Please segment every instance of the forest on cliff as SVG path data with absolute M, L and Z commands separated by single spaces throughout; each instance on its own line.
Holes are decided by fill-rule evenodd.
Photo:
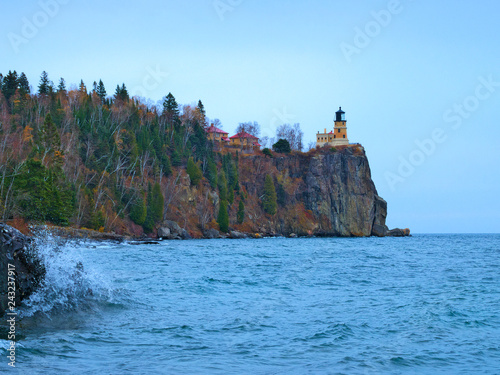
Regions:
M 205 129 L 209 124 L 203 104 L 180 106 L 170 92 L 158 106 L 145 103 L 140 99 L 130 97 L 125 84 L 118 85 L 113 95 L 108 94 L 102 82 L 95 82 L 89 90 L 82 80 L 78 86 L 68 89 L 62 77 L 57 86 L 50 81 L 47 73 L 43 72 L 34 94 L 25 73 L 10 72 L 4 76 L 0 73 L 0 220 L 44 223 L 136 235 L 154 232 L 158 224 L 165 220 L 173 220 L 195 237 L 201 237 L 204 231 L 212 228 L 226 232 L 231 228 L 247 231 L 256 231 L 255 223 L 265 217 L 269 222 L 290 215 L 308 231 L 312 217 L 303 204 L 292 199 L 294 182 L 288 177 L 280 174 L 268 164 L 254 161 L 251 157 L 267 158 L 273 156 L 269 150 L 255 150 L 251 156 L 216 149 L 206 136 Z M 296 149 L 302 149 L 302 131 L 283 124 L 282 131 L 292 129 Z M 250 123 L 248 129 L 259 127 Z

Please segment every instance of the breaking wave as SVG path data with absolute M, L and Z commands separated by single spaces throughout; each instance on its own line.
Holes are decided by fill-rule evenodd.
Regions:
M 49 317 L 56 314 L 67 313 L 73 311 L 81 313 L 99 309 L 103 305 L 115 303 L 116 290 L 111 287 L 110 282 L 102 270 L 96 269 L 95 265 L 86 259 L 85 251 L 94 244 L 87 242 L 79 242 L 54 236 L 48 229 L 44 228 L 35 231 L 35 238 L 36 250 L 46 270 L 46 275 L 38 290 L 23 302 L 23 306 L 20 311 L 20 315 L 24 318 L 43 315 Z

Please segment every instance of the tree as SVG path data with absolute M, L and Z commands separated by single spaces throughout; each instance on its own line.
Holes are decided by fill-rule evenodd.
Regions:
M 106 95 L 106 91 L 103 83 L 101 79 L 96 89 L 96 93 L 99 98 L 101 99 L 101 103 L 103 103 L 105 99 Z
M 212 188 L 215 189 L 217 186 L 217 167 L 216 163 L 212 160 L 208 160 L 208 167 L 206 170 L 206 176 Z
M 151 191 L 151 185 L 148 186 L 147 212 L 145 221 L 143 225 L 144 231 L 147 233 L 151 233 L 155 225 L 161 220 L 163 216 L 164 202 L 164 197 L 162 193 L 160 184 L 157 181 Z
M 303 136 L 304 134 L 301 129 L 299 123 L 295 123 L 292 127 L 290 124 L 284 124 L 278 127 L 276 131 L 276 137 L 279 139 L 284 139 L 288 141 L 292 150 L 302 151 L 303 147 Z
M 244 222 L 245 214 L 245 209 L 244 204 L 242 200 L 241 199 L 238 206 L 237 219 L 238 224 L 242 224 Z
M 57 92 L 66 94 L 67 90 L 66 89 L 66 84 L 64 78 L 61 77 L 59 83 Z
M 165 98 L 163 104 L 163 113 L 166 117 L 168 125 L 178 127 L 181 123 L 180 118 L 179 107 L 174 96 L 170 92 Z
M 268 148 L 264 148 L 262 151 L 264 155 L 271 157 L 273 157 L 273 155 L 270 149 Z
M 272 146 L 274 151 L 280 153 L 290 153 L 291 151 L 290 145 L 288 141 L 284 139 L 280 139 L 279 141 Z
M 16 71 L 14 70 L 13 72 L 9 71 L 9 73 L 3 78 L 2 87 L 2 91 L 7 101 L 11 98 L 10 97 L 14 95 L 18 87 L 18 76 Z
M 217 221 L 219 225 L 220 231 L 227 233 L 229 229 L 229 221 L 228 208 L 228 204 L 226 200 L 221 200 L 220 203 L 219 207 L 219 211 Z
M 272 177 L 268 174 L 265 178 L 264 189 L 264 193 L 262 201 L 264 211 L 270 215 L 275 215 L 277 212 L 277 197 L 275 188 L 274 183 Z
M 193 157 L 190 157 L 187 164 L 187 172 L 189 176 L 191 181 L 191 185 L 196 186 L 198 185 L 203 176 L 201 170 L 195 162 L 194 163 Z
M 83 81 L 82 79 L 79 86 L 79 91 L 82 95 L 83 94 L 87 95 L 87 90 L 86 86 Z
M 23 71 L 19 77 L 18 82 L 19 89 L 22 96 L 25 96 L 26 94 L 30 94 L 30 87 L 29 82 L 24 72 Z
M 130 218 L 135 224 L 139 225 L 143 225 L 146 219 L 147 211 L 146 203 L 145 202 L 144 198 L 144 194 L 140 194 L 142 195 L 136 199 L 130 210 Z
M 260 125 L 256 122 L 247 122 L 245 123 L 240 123 L 237 128 L 236 132 L 238 133 L 245 132 L 250 134 L 258 138 L 260 134 Z
M 129 94 L 124 83 L 123 83 L 121 87 L 118 84 L 115 93 L 115 99 L 119 100 L 124 101 L 124 102 L 129 100 Z
M 44 122 L 41 128 L 41 141 L 46 153 L 58 151 L 60 149 L 61 143 L 59 133 L 53 121 L 50 113 L 48 113 L 45 118 Z
M 40 82 L 38 87 L 39 95 L 47 95 L 49 92 L 50 82 L 48 78 L 48 75 L 46 71 L 43 71 L 41 75 Z
M 221 170 L 218 177 L 218 182 L 219 194 L 220 200 L 226 200 L 228 195 L 228 189 L 226 177 L 223 169 L 221 169 Z

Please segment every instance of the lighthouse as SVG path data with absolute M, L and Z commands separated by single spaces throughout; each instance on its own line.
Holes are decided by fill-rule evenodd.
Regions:
M 333 146 L 348 145 L 349 141 L 347 135 L 347 129 L 345 115 L 345 113 L 340 106 L 339 109 L 335 114 L 334 129 L 328 133 L 326 127 L 324 133 L 317 132 L 317 147 L 329 146 Z

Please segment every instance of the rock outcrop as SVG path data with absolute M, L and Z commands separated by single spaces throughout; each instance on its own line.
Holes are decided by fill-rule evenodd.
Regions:
M 272 158 L 264 158 L 260 156 L 247 157 L 242 162 L 247 164 L 249 159 L 253 164 L 240 174 L 240 178 L 248 192 L 257 195 L 262 194 L 264 174 L 262 172 L 274 174 L 276 179 L 284 187 L 285 203 L 281 210 L 285 213 L 272 222 L 260 224 L 257 231 L 267 233 L 277 233 L 288 236 L 292 233 L 301 235 L 338 236 L 383 236 L 392 235 L 385 223 L 387 215 L 387 202 L 379 196 L 372 178 L 368 160 L 363 147 L 359 145 L 353 145 L 336 151 L 324 150 L 315 153 L 290 155 Z M 306 225 L 298 225 L 301 215 L 293 215 L 301 205 L 307 213 L 312 214 Z
M 12 301 L 9 297 L 8 291 L 11 291 L 12 284 L 8 284 L 8 282 L 14 280 L 15 288 L 14 299 L 16 309 L 24 298 L 25 299 L 34 292 L 42 280 L 45 274 L 45 270 L 35 253 L 32 240 L 17 230 L 5 224 L 0 223 L 0 316 L 6 311 Z M 14 270 L 14 275 L 11 280 L 8 278 L 9 274 L 9 270 Z
M 160 239 L 189 239 L 191 238 L 189 234 L 186 230 L 181 228 L 176 222 L 168 220 L 164 220 L 158 228 L 157 233 L 157 237 Z

